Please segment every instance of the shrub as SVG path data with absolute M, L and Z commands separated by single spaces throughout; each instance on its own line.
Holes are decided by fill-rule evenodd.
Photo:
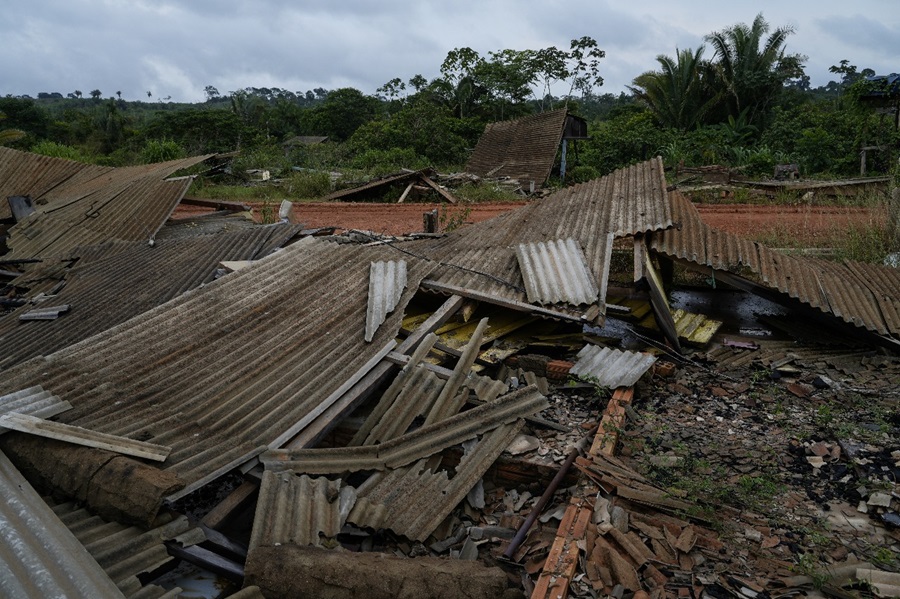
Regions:
M 148 140 L 145 144 L 141 152 L 141 158 L 142 162 L 147 164 L 161 162 L 183 158 L 185 155 L 183 148 L 176 142 L 169 140 Z
M 78 149 L 72 146 L 62 144 L 51 141 L 41 141 L 31 147 L 30 151 L 37 154 L 51 157 L 68 159 L 83 162 L 90 162 L 90 159 L 86 156 Z

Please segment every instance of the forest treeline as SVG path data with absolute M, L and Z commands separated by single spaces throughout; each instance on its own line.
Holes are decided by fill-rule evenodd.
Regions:
M 460 169 L 487 123 L 563 107 L 588 121 L 590 139 L 579 142 L 570 160 L 569 181 L 586 180 L 658 154 L 670 164 L 697 166 L 723 163 L 753 176 L 769 176 L 776 164 L 797 163 L 804 176 L 850 176 L 859 173 L 859 152 L 865 146 L 884 150 L 870 154 L 867 165 L 874 172 L 890 170 L 900 148 L 897 120 L 900 109 L 900 82 L 843 60 L 830 68 L 836 80 L 814 89 L 804 71 L 805 56 L 787 51 L 791 28 L 772 28 L 760 14 L 750 24 L 740 23 L 709 34 L 700 47 L 658 56 L 654 67 L 636 76 L 626 94 L 601 93 L 604 52 L 590 36 L 574 40 L 566 51 L 554 47 L 537 50 L 502 50 L 483 56 L 468 47 L 451 50 L 440 67 L 440 76 L 428 82 L 422 75 L 391 79 L 370 96 L 354 88 L 290 91 L 277 88 L 247 88 L 223 93 L 207 85 L 205 103 L 172 103 L 168 97 L 127 102 L 120 92 L 40 92 L 36 98 L 7 96 L 0 99 L 0 144 L 39 153 L 114 166 L 157 161 L 189 155 L 240 151 L 239 168 L 361 169 L 378 172 L 432 166 L 442 169 Z M 315 146 L 282 144 L 298 136 L 326 136 L 329 142 Z

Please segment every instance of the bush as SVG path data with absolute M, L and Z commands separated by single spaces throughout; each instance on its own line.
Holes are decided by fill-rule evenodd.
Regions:
M 78 149 L 72 146 L 62 144 L 51 141 L 43 141 L 33 145 L 30 149 L 31 152 L 42 155 L 52 157 L 73 160 L 88 163 L 92 161 Z
M 148 140 L 145 144 L 141 152 L 141 158 L 142 162 L 147 164 L 179 159 L 184 157 L 185 153 L 182 147 L 176 142 L 169 140 Z
M 599 177 L 601 177 L 597 169 L 588 165 L 578 165 L 573 168 L 567 173 L 566 178 L 568 183 L 571 184 L 583 183 Z
M 313 198 L 318 198 L 329 194 L 332 190 L 332 185 L 330 173 L 321 171 L 303 171 L 299 172 L 293 172 L 282 185 L 287 196 L 300 199 Z

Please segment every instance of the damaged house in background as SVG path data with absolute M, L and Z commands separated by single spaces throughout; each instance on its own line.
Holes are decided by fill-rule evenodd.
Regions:
M 222 597 L 552 597 L 613 595 L 618 597 L 759 596 L 812 583 L 786 579 L 771 556 L 730 554 L 708 516 L 619 458 L 642 385 L 666 386 L 673 370 L 764 357 L 797 396 L 813 393 L 787 369 L 805 356 L 729 333 L 728 317 L 678 305 L 671 294 L 675 271 L 693 271 L 770 305 L 781 328 L 848 339 L 853 349 L 811 356 L 813 362 L 874 364 L 888 377 L 900 375 L 900 276 L 896 269 L 791 256 L 706 226 L 681 192 L 668 186 L 660 157 L 557 192 L 492 219 L 439 235 L 403 239 L 308 229 L 286 222 L 266 226 L 222 210 L 184 220 L 170 218 L 192 179 L 172 176 L 211 157 L 124 169 L 92 167 L 0 148 L 0 186 L 8 203 L 0 343 L 0 481 L 5 495 L 0 586 L 6 596 L 176 597 L 196 573 L 218 577 Z M 560 142 L 574 124 L 563 110 L 535 118 L 524 138 L 516 123 L 490 128 L 480 142 L 507 148 L 500 165 L 473 154 L 470 169 L 544 185 Z M 874 588 L 899 584 L 891 571 L 860 560 L 847 567 L 846 583 L 867 579 Z M 872 519 L 896 513 L 897 495 L 872 492 Z M 522 139 L 547 146 L 533 162 L 519 156 Z M 403 174 L 400 184 L 429 184 L 430 172 Z

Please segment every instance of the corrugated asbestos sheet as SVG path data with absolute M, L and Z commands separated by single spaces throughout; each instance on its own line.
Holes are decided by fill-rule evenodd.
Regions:
M 507 300 L 528 303 L 524 281 L 514 249 L 516 245 L 570 239 L 579 244 L 584 252 L 586 262 L 598 288 L 600 314 L 605 314 L 605 299 L 613 238 L 618 235 L 627 235 L 663 229 L 673 224 L 661 159 L 655 159 L 617 171 L 603 178 L 570 187 L 508 213 L 452 232 L 441 239 L 417 241 L 402 245 L 403 249 L 424 255 L 443 264 L 427 279 L 445 288 L 453 287 Z M 547 307 L 561 318 L 579 319 L 584 312 L 566 304 L 555 304 Z
M 689 261 L 699 265 L 740 274 L 742 266 L 753 272 L 763 285 L 856 326 L 884 335 L 900 336 L 900 276 L 897 269 L 847 262 L 841 264 L 817 259 L 789 256 L 731 234 L 711 228 L 701 221 L 699 214 L 690 202 L 679 193 L 672 193 L 672 202 L 676 220 L 680 222 L 681 228 L 654 233 L 649 247 L 661 254 Z
M 4 395 L 0 399 L 0 416 L 12 413 L 24 414 L 44 418 L 49 418 L 70 409 L 71 405 L 43 389 L 39 384 L 22 390 Z M 0 433 L 5 432 L 5 428 L 0 428 Z
M 374 262 L 370 265 L 369 286 L 366 326 L 366 341 L 371 341 L 378 327 L 384 322 L 386 315 L 394 310 L 407 284 L 406 262 L 402 260 L 398 261 L 391 260 Z
M 143 586 L 137 576 L 156 570 L 173 559 L 167 551 L 163 541 L 175 540 L 183 546 L 191 546 L 207 539 L 201 529 L 193 527 L 186 516 L 167 513 L 162 514 L 152 529 L 148 530 L 105 520 L 72 503 L 54 504 L 50 502 L 53 512 L 82 544 L 126 596 L 151 599 L 177 595 L 180 590 L 167 591 L 161 587 L 154 585 Z
M 532 385 L 502 396 L 493 402 L 483 404 L 431 425 L 424 426 L 411 432 L 375 445 L 327 449 L 271 450 L 260 457 L 268 470 L 290 470 L 303 474 L 335 474 L 365 470 L 378 470 L 401 467 L 444 450 L 500 426 L 534 414 L 548 406 L 546 398 Z
M 572 239 L 516 245 L 516 251 L 519 267 L 522 272 L 529 303 L 551 304 L 562 302 L 575 305 L 596 303 L 599 290 L 588 268 L 581 247 Z
M 333 201 L 364 193 L 380 187 L 401 183 L 410 183 L 416 181 L 423 175 L 427 176 L 434 172 L 430 169 L 423 169 L 423 170 L 407 172 L 383 177 L 369 182 L 363 185 L 356 187 L 337 191 L 321 199 L 324 201 Z
M 413 540 L 424 541 L 441 523 L 468 493 L 519 432 L 525 421 L 521 419 L 513 423 L 500 426 L 485 435 L 463 455 L 451 478 L 446 471 L 433 472 L 425 458 L 410 466 L 376 473 L 357 489 L 357 500 L 347 520 L 359 526 L 375 528 L 388 528 Z
M 9 259 L 43 257 L 59 255 L 80 245 L 91 245 L 112 239 L 135 240 L 151 238 L 166 220 L 191 183 L 191 178 L 168 181 L 164 179 L 173 173 L 206 160 L 209 155 L 143 166 L 118 168 L 100 167 L 0 148 L 0 198 L 15 195 L 29 195 L 37 211 L 9 230 Z M 8 215 L 9 209 L 5 202 L 0 202 L 0 217 Z
M 559 109 L 514 120 L 492 123 L 487 125 L 466 166 L 466 171 L 484 177 L 507 177 L 521 180 L 525 186 L 532 180 L 536 187 L 541 187 L 550 175 L 564 131 L 567 113 L 567 109 Z
M 432 265 L 407 259 L 410 288 L 369 345 L 364 338 L 370 262 L 397 257 L 393 248 L 340 245 L 307 238 L 236 272 L 187 293 L 99 334 L 44 358 L 34 358 L 0 374 L 0 393 L 12 392 L 37 382 L 74 406 L 58 418 L 65 423 L 169 446 L 174 449 L 161 467 L 180 476 L 187 485 L 175 498 L 217 477 L 271 446 L 280 446 L 300 431 L 335 399 L 350 376 L 372 366 L 393 346 L 405 306 Z
M 571 368 L 570 373 L 583 378 L 588 378 L 597 385 L 609 388 L 628 387 L 634 385 L 641 377 L 656 362 L 656 357 L 645 353 L 625 351 L 592 345 L 587 345 L 578 352 L 576 364 Z
M 45 289 L 40 278 L 47 277 L 56 283 L 62 275 L 66 284 L 53 300 L 54 304 L 70 304 L 71 311 L 52 321 L 19 322 L 18 315 L 34 307 L 28 304 L 0 318 L 0 344 L 4 349 L 0 362 L 0 369 L 8 368 L 29 358 L 49 354 L 110 328 L 203 284 L 213 282 L 218 263 L 224 260 L 252 260 L 264 257 L 291 239 L 301 228 L 295 225 L 276 224 L 214 235 L 205 235 L 189 238 L 157 241 L 152 247 L 145 242 L 112 242 L 74 251 L 71 257 L 78 257 L 78 263 L 69 271 L 40 269 L 16 279 L 16 285 Z
M 342 486 L 340 480 L 332 481 L 324 477 L 312 478 L 304 475 L 298 476 L 290 472 L 280 472 L 264 471 L 260 488 L 249 546 L 250 551 L 259 546 L 273 546 L 277 544 L 313 545 L 321 546 L 321 537 L 334 539 L 338 534 L 356 500 L 356 492 L 353 487 Z
M 211 213 L 185 218 L 169 219 L 157 233 L 155 238 L 157 242 L 162 240 L 186 238 L 202 235 L 218 234 L 232 232 L 239 230 L 258 227 L 248 212 L 217 211 Z
M 4 532 L 0 537 L 0 593 L 5 597 L 37 599 L 79 597 L 95 597 L 112 598 L 124 596 L 106 573 L 78 540 L 64 525 L 4 454 L 0 451 L 0 496 L 4 497 L 0 505 L 0 528 Z

